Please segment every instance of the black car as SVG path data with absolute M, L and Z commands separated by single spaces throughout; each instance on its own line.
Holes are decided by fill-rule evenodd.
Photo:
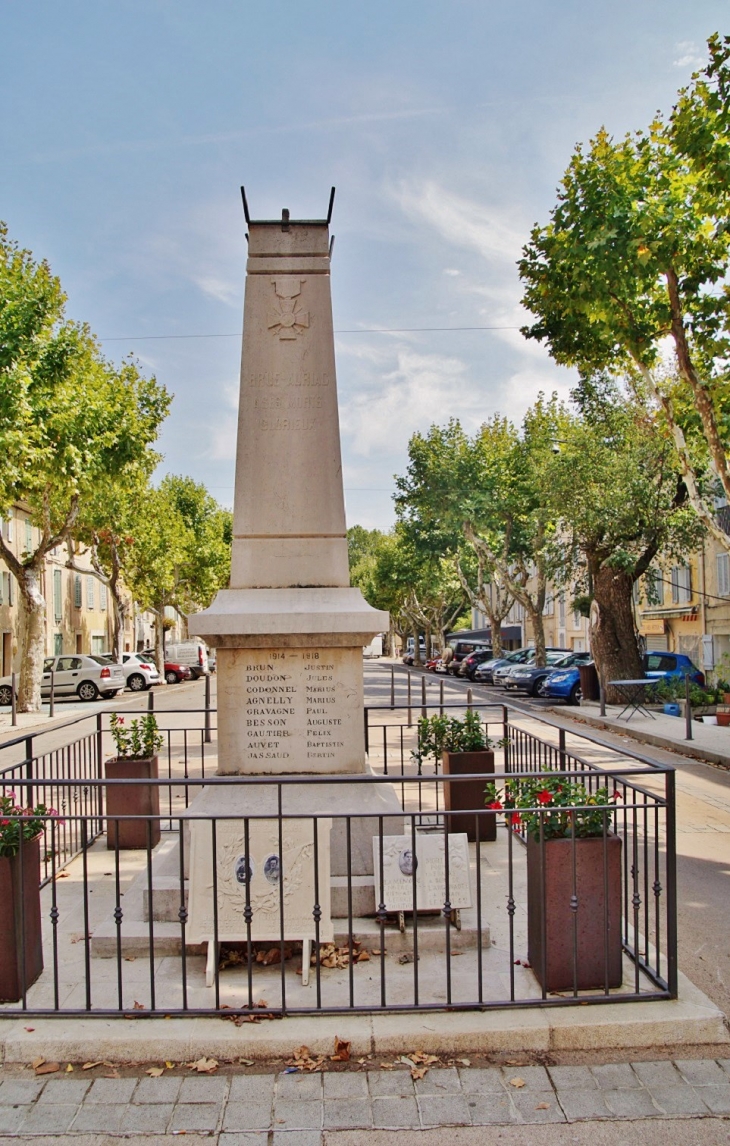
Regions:
M 538 667 L 531 663 L 515 666 L 510 672 L 505 681 L 505 688 L 510 691 L 521 691 L 536 698 L 544 681 L 554 670 L 588 664 L 592 658 L 590 652 L 577 652 L 567 655 L 556 652 L 547 652 L 546 657 L 548 662 L 546 666 Z
M 493 650 L 490 648 L 483 648 L 471 653 L 458 663 L 456 675 L 467 678 L 473 681 L 475 672 L 478 666 L 493 656 Z
M 476 652 L 487 651 L 491 656 L 491 650 L 484 642 L 476 640 L 459 640 L 452 642 L 453 658 L 449 663 L 447 671 L 453 675 L 458 675 L 461 663 L 468 657 Z

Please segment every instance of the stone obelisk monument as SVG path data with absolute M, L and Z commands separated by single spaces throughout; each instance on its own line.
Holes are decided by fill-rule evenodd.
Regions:
M 369 607 L 358 589 L 350 587 L 342 474 L 330 281 L 330 222 L 334 188 L 327 219 L 298 221 L 283 210 L 281 220 L 250 220 L 244 192 L 249 252 L 246 281 L 234 506 L 234 530 L 230 588 L 221 591 L 208 609 L 190 618 L 189 630 L 217 648 L 219 774 L 362 773 L 366 768 L 363 728 L 363 645 L 388 627 L 388 614 Z

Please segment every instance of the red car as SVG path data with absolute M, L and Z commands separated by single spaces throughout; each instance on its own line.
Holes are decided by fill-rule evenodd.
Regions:
M 167 684 L 173 684 L 180 683 L 184 680 L 190 680 L 192 676 L 191 670 L 188 666 L 165 661 L 165 680 Z

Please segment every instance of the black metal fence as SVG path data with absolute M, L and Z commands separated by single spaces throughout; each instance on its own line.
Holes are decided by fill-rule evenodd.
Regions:
M 215 777 L 205 727 L 190 727 L 195 714 L 158 713 L 165 735 L 159 778 L 141 787 L 159 790 L 159 811 L 143 817 L 147 845 L 132 851 L 120 846 L 121 827 L 140 816 L 108 816 L 108 791 L 139 782 L 103 778 L 103 756 L 110 748 L 104 715 L 93 716 L 93 729 L 54 749 L 36 755 L 28 744 L 24 757 L 0 771 L 0 790 L 14 789 L 19 803 L 53 805 L 60 817 L 48 818 L 39 851 L 39 936 L 45 968 L 31 983 L 27 947 L 36 942 L 23 920 L 14 944 L 20 975 L 18 998 L 2 1006 L 2 1013 L 113 1015 L 217 1014 L 239 1023 L 295 1013 L 556 1006 L 669 998 L 677 996 L 674 772 L 628 752 L 599 767 L 565 739 L 565 733 L 543 721 L 543 737 L 525 727 L 520 713 L 501 705 L 483 707 L 484 723 L 503 743 L 496 751 L 495 771 L 475 776 L 481 788 L 492 781 L 497 788 L 582 783 L 586 796 L 559 809 L 574 825 L 572 832 L 555 839 L 556 807 L 538 795 L 532 805 L 494 810 L 474 801 L 458 811 L 470 821 L 469 839 L 455 829 L 456 791 L 475 777 L 443 774 L 439 761 L 419 758 L 416 728 L 396 723 L 396 709 L 368 709 L 366 733 L 373 773 L 361 776 Z M 19 887 L 37 862 L 28 843 L 12 861 L 9 888 Z M 223 796 L 214 812 L 200 804 L 202 790 Z M 601 739 L 569 737 L 589 748 Z M 587 816 L 597 834 L 582 838 Z

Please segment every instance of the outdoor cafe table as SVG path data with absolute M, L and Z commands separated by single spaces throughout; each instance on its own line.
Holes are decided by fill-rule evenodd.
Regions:
M 627 718 L 627 722 L 635 714 L 643 714 L 655 719 L 653 714 L 646 707 L 644 701 L 646 688 L 657 684 L 656 680 L 652 678 L 644 678 L 632 680 L 613 680 L 608 682 L 609 686 L 615 688 L 625 702 L 625 706 L 619 714 L 618 719 L 620 719 L 626 711 L 631 710 Z

